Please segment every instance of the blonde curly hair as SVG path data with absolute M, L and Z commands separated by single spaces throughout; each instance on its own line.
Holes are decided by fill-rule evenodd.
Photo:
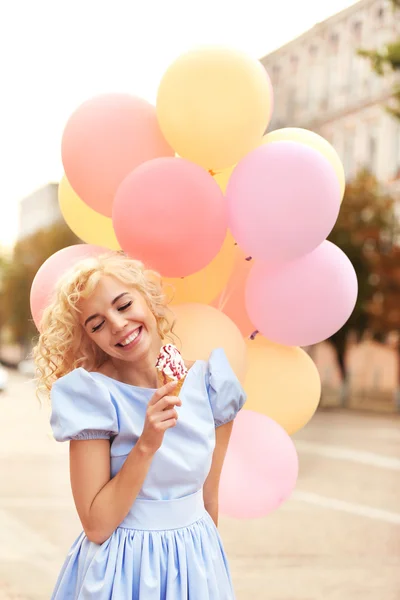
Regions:
M 80 324 L 78 303 L 81 298 L 86 298 L 91 295 L 103 275 L 111 275 L 123 283 L 136 289 L 142 294 L 156 319 L 158 332 L 162 340 L 173 335 L 173 321 L 167 318 L 168 300 L 159 274 L 146 269 L 140 261 L 132 259 L 120 252 L 110 252 L 103 255 L 82 260 L 64 274 L 58 282 L 51 301 L 44 311 L 40 324 L 40 333 L 38 341 L 33 350 L 33 356 L 36 367 L 37 396 L 41 401 L 43 395 L 48 401 L 53 383 L 59 378 L 77 368 L 82 367 L 89 371 L 98 369 L 109 357 L 89 338 Z

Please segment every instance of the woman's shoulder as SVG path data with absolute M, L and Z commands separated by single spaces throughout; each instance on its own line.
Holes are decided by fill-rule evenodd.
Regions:
M 69 388 L 76 389 L 81 386 L 85 386 L 96 385 L 96 381 L 95 372 L 89 371 L 82 367 L 76 367 L 76 368 L 68 372 L 57 378 L 54 382 L 52 386 L 52 391 L 60 389 Z

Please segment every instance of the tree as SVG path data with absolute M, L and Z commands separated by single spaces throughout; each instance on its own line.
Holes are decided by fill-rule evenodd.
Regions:
M 348 333 L 350 329 L 360 335 L 368 328 L 378 332 L 386 331 L 388 324 L 384 322 L 384 314 L 376 309 L 376 301 L 386 295 L 389 288 L 393 289 L 400 307 L 400 290 L 394 288 L 394 271 L 390 272 L 387 265 L 392 264 L 398 253 L 394 244 L 397 234 L 397 221 L 394 210 L 395 200 L 381 190 L 376 178 L 367 171 L 363 169 L 354 180 L 347 185 L 345 196 L 338 219 L 329 239 L 344 251 L 354 266 L 358 278 L 359 292 L 355 308 L 349 320 L 344 327 L 330 339 L 336 348 L 339 362 L 343 375 L 345 374 L 344 357 Z
M 18 242 L 15 247 L 12 258 L 5 272 L 3 282 L 3 303 L 4 317 L 14 341 L 28 348 L 33 337 L 37 336 L 37 331 L 32 319 L 30 309 L 30 289 L 36 273 L 45 260 L 62 248 L 81 242 L 65 223 L 57 223 L 49 228 L 40 230 Z
M 400 37 L 380 49 L 370 50 L 362 49 L 358 51 L 358 54 L 370 60 L 372 69 L 380 76 L 384 76 L 389 73 L 398 72 L 400 73 Z M 393 105 L 387 107 L 387 109 L 391 114 L 400 119 L 400 85 L 398 84 L 394 86 L 393 95 Z M 400 0 L 392 0 L 393 10 L 396 11 L 400 9 Z

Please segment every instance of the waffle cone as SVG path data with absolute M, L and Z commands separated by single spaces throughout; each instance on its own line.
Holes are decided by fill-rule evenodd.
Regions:
M 163 372 L 158 370 L 157 375 L 158 373 L 158 379 L 159 387 L 161 387 L 172 381 L 176 381 L 176 380 L 168 376 Z M 174 396 L 179 396 L 179 394 L 182 388 L 183 384 L 185 380 L 185 377 L 181 378 L 183 379 L 178 380 L 176 387 L 169 395 Z

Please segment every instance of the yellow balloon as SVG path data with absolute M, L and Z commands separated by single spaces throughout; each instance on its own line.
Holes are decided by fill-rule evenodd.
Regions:
M 345 190 L 345 174 L 343 166 L 338 154 L 331 144 L 321 136 L 312 131 L 300 128 L 283 128 L 271 132 L 264 136 L 263 141 L 263 145 L 277 141 L 293 141 L 301 143 L 313 148 L 321 153 L 331 164 L 335 171 L 339 181 L 341 192 L 341 199 L 343 199 Z
M 269 341 L 258 334 L 254 340 L 246 340 L 247 350 L 247 369 L 244 386 L 248 398 L 244 408 L 267 415 L 279 424 L 291 435 L 306 425 L 314 414 L 320 401 L 321 385 L 319 374 L 315 364 L 305 351 L 300 348 L 283 346 Z
M 61 212 L 67 224 L 70 228 L 80 239 L 89 244 L 99 245 L 112 250 L 119 250 L 121 249 L 115 234 L 111 218 L 105 216 L 95 211 L 84 203 L 76 194 L 65 176 L 64 176 L 59 184 L 58 193 L 59 204 Z
M 221 250 L 208 266 L 195 274 L 182 278 L 165 278 L 163 283 L 170 284 L 173 288 L 173 296 L 171 304 L 177 304 L 194 302 L 207 304 L 214 300 L 226 285 L 233 271 L 238 253 L 238 248 L 235 244 L 235 240 L 230 232 L 228 232 Z
M 234 169 L 236 165 L 230 167 L 219 172 L 213 173 L 213 177 L 214 179 L 218 184 L 223 193 L 225 194 L 228 183 Z
M 224 313 L 208 305 L 192 303 L 174 306 L 173 310 L 176 320 L 174 331 L 177 337 L 177 344 L 180 348 L 183 356 L 186 360 L 208 360 L 211 351 L 217 348 L 224 348 L 231 366 L 239 379 L 243 381 L 246 370 L 246 345 L 239 329 Z
M 157 95 L 157 118 L 163 133 L 169 143 L 180 156 L 198 164 L 209 170 L 221 170 L 234 164 L 259 144 L 271 117 L 272 107 L 272 87 L 269 77 L 260 61 L 236 50 L 214 47 L 193 50 L 182 55 L 170 65 L 162 78 Z

